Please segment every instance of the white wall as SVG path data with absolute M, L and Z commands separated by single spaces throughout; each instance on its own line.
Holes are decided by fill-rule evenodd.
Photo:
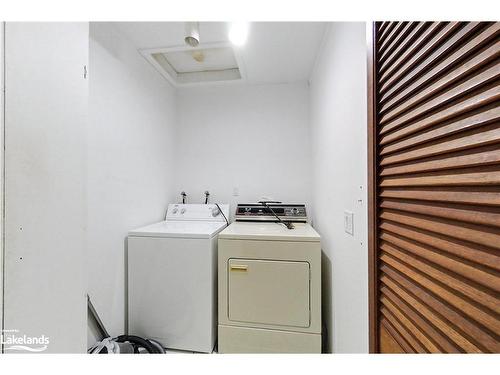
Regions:
M 315 226 L 322 236 L 323 252 L 323 317 L 327 324 L 329 337 L 329 350 L 336 352 L 368 352 L 367 230 L 366 193 L 367 174 L 366 61 L 365 23 L 332 23 L 327 31 L 310 83 L 310 116 L 313 176 L 313 198 Z M 344 209 L 354 213 L 354 237 L 344 232 L 343 218 Z
M 95 307 L 111 335 L 125 333 L 125 240 L 129 230 L 153 222 L 162 220 L 168 203 L 172 198 L 171 182 L 173 167 L 173 137 L 175 118 L 175 92 L 163 78 L 144 60 L 130 43 L 115 31 L 110 23 L 91 23 L 90 56 L 90 119 L 88 131 L 88 203 L 89 291 Z
M 299 84 L 288 84 L 237 86 L 233 85 L 204 88 L 193 88 L 178 90 L 178 122 L 176 140 L 176 152 L 175 195 L 183 190 L 187 192 L 189 203 L 202 202 L 204 190 L 210 190 L 212 202 L 230 203 L 233 213 L 237 202 L 256 202 L 264 196 L 287 202 L 310 202 L 310 148 L 308 129 L 308 88 L 306 83 Z M 233 196 L 233 188 L 239 189 L 239 196 Z
M 88 101 L 88 80 L 83 77 L 84 66 L 88 64 L 88 23 L 22 23 L 8 22 L 6 26 L 5 61 L 6 100 L 5 115 L 5 239 L 4 329 L 19 330 L 17 336 L 49 337 L 47 353 L 85 352 L 86 312 L 84 261 L 86 248 L 86 160 Z

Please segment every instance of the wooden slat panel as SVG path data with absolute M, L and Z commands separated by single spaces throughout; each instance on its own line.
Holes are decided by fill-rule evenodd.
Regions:
M 452 326 L 443 318 L 429 307 L 426 303 L 421 301 L 412 294 L 408 292 L 402 287 L 394 281 L 387 275 L 383 274 L 380 279 L 383 286 L 382 288 L 388 288 L 403 301 L 412 307 L 428 320 L 432 328 L 427 328 L 427 330 L 431 330 L 438 331 L 432 335 L 438 344 L 447 352 L 459 352 L 460 350 L 477 353 L 482 351 L 475 345 L 463 334 Z
M 435 264 L 441 267 L 456 273 L 463 277 L 471 280 L 482 285 L 487 288 L 490 288 L 496 292 L 500 292 L 500 280 L 498 275 L 493 272 L 488 272 L 483 269 L 478 267 L 473 263 L 469 263 L 450 257 L 445 254 L 441 254 L 438 250 L 406 239 L 387 232 L 381 232 L 380 239 L 404 249 L 419 257 Z M 493 305 L 495 310 L 500 309 L 499 306 Z
M 389 89 L 394 92 L 402 87 L 434 64 L 438 62 L 446 53 L 455 48 L 472 35 L 478 28 L 480 24 L 472 23 L 467 25 L 461 29 L 462 25 L 457 23 L 451 23 L 443 28 L 432 41 L 424 46 L 398 71 L 392 75 L 388 73 L 381 74 L 380 83 L 380 94 L 384 95 Z
M 462 65 L 447 75 L 451 78 L 447 81 L 452 82 L 461 78 L 465 72 L 469 72 L 477 68 L 482 64 L 486 64 L 498 57 L 498 42 L 486 50 L 481 52 L 464 63 L 463 60 L 467 58 L 481 47 L 498 38 L 500 25 L 496 24 L 488 28 L 468 42 L 441 62 L 389 99 L 387 94 L 380 98 L 380 113 L 385 112 L 427 85 L 438 76 L 446 73 L 450 69 L 458 64 Z
M 500 98 L 500 86 L 497 84 L 484 91 L 472 97 L 461 100 L 443 109 L 438 112 L 396 130 L 386 135 L 381 136 L 379 144 L 382 146 L 413 134 L 417 132 L 422 132 L 428 128 L 450 119 L 455 118 L 463 114 L 494 102 L 495 102 L 498 107 L 498 101 Z
M 420 315 L 421 312 L 417 312 L 414 308 L 407 303 L 395 292 L 386 286 L 381 287 L 381 294 L 385 297 L 401 310 L 402 313 L 408 317 L 417 328 L 418 332 L 425 332 L 428 336 L 428 337 L 424 335 L 425 339 L 420 341 L 427 341 L 431 343 L 423 343 L 431 352 L 440 353 L 444 352 L 457 353 L 461 351 L 445 337 L 431 324 L 425 318 Z M 382 297 L 380 302 L 384 303 Z M 406 296 L 404 293 L 402 296 Z
M 419 146 L 406 151 L 398 152 L 382 158 L 380 162 L 382 166 L 399 163 L 421 158 L 427 158 L 431 156 L 452 152 L 474 148 L 496 143 L 500 143 L 500 122 L 481 129 L 474 129 L 466 133 L 458 134 L 439 141 Z
M 455 275 L 451 275 L 443 270 L 432 265 L 431 263 L 422 261 L 417 257 L 387 242 L 383 242 L 380 246 L 382 250 L 396 259 L 417 268 L 420 272 L 436 280 L 457 292 L 462 294 L 474 302 L 483 306 L 491 310 L 495 314 L 500 314 L 500 305 L 498 305 L 497 300 L 493 294 L 463 281 Z M 485 311 L 481 310 L 481 312 L 484 316 L 493 314 L 489 311 Z M 500 328 L 500 321 L 498 321 L 498 328 Z
M 458 221 L 467 222 L 474 224 L 493 226 L 500 227 L 500 210 L 493 207 L 486 207 L 479 210 L 475 207 L 460 205 L 452 205 L 434 202 L 410 201 L 387 199 L 382 199 L 380 207 L 383 208 L 420 214 Z
M 388 26 L 392 23 L 391 22 L 385 21 L 383 22 L 378 22 L 378 33 L 381 34 L 383 33 L 387 26 Z
M 406 48 L 404 52 L 389 65 L 383 66 L 383 71 L 379 72 L 378 77 L 382 74 L 386 74 L 386 78 L 406 65 L 409 60 L 413 58 L 419 50 L 421 50 L 429 40 L 431 40 L 444 26 L 438 22 L 434 22 L 429 25 L 417 38 L 412 44 Z M 381 97 L 385 96 L 379 93 L 377 94 Z M 453 32 L 453 30 L 449 30 L 445 32 Z M 455 30 L 458 27 L 453 26 Z
M 393 39 L 390 43 L 387 43 L 387 49 L 382 44 L 379 50 L 380 61 L 381 63 L 397 49 L 401 46 L 401 40 L 406 38 L 415 27 L 417 23 L 415 22 L 402 22 L 399 28 L 398 33 Z
M 382 305 L 390 311 L 397 318 L 400 323 L 410 331 L 418 344 L 427 351 L 431 353 L 439 353 L 440 349 L 436 346 L 434 342 L 429 339 L 415 324 L 412 320 L 408 317 L 389 299 L 382 293 L 381 299 L 380 300 Z
M 500 321 L 477 306 L 437 283 L 431 278 L 409 267 L 404 263 L 389 255 L 382 253 L 380 260 L 402 273 L 406 275 L 414 282 L 420 285 L 424 288 L 439 296 L 444 301 L 463 313 L 468 316 L 468 319 L 472 319 L 484 327 L 492 330 L 495 332 L 500 332 Z
M 412 331 L 398 320 L 388 308 L 382 305 L 381 310 L 382 315 L 389 321 L 391 325 L 395 330 L 410 346 L 412 351 L 421 353 L 425 353 L 427 352 L 420 342 L 414 337 Z
M 401 344 L 394 338 L 387 328 L 387 321 L 384 319 L 382 319 L 380 325 L 380 345 L 381 351 L 385 353 L 400 354 L 405 353 L 405 351 Z M 410 348 L 408 345 L 408 349 Z
M 397 22 L 395 27 L 394 28 L 381 43 L 379 47 L 379 54 L 381 58 L 384 54 L 391 46 L 394 42 L 400 35 L 405 27 L 407 26 L 408 22 Z
M 441 93 L 442 98 L 432 104 L 435 107 L 453 99 L 453 95 L 463 95 L 490 81 L 496 79 L 500 73 L 497 65 L 492 65 L 490 69 L 487 69 L 480 74 L 475 74 L 472 79 L 461 84 L 457 84 L 454 90 L 449 87 L 457 83 L 473 71 L 482 68 L 488 63 L 497 59 L 500 54 L 499 48 L 500 41 L 485 51 L 474 59 L 463 64 L 426 88 L 402 101 L 399 104 L 380 112 L 381 116 L 381 124 L 385 124 L 398 117 L 410 111 L 415 113 L 424 112 L 427 108 L 427 104 L 419 106 L 418 105 Z M 410 113 L 407 117 L 415 116 L 415 114 Z
M 445 235 L 420 228 L 417 228 L 405 225 L 400 222 L 394 223 L 387 221 L 382 221 L 380 227 L 381 229 L 435 248 L 448 253 L 453 256 L 462 258 L 468 261 L 477 263 L 479 265 L 488 267 L 496 271 L 500 271 L 500 253 L 496 250 L 480 245 L 450 237 Z
M 369 99 L 374 112 L 369 112 L 371 155 L 370 164 L 374 168 L 370 178 L 370 206 L 374 214 L 369 224 L 371 229 L 370 254 L 375 269 L 370 294 L 376 302 L 377 314 L 371 316 L 370 322 L 379 321 L 379 350 L 414 352 L 500 352 L 500 23 L 489 22 L 397 23 L 378 24 L 380 35 L 375 29 L 373 80 L 369 80 L 373 92 Z
M 442 187 L 438 189 L 430 187 L 422 187 L 418 188 L 391 188 L 381 189 L 379 197 L 386 198 L 417 199 L 427 201 L 445 202 L 467 204 L 473 205 L 496 206 L 500 206 L 500 187 L 469 188 L 467 191 L 466 187 L 452 188 L 453 187 L 446 188 Z
M 489 68 L 463 82 L 423 103 L 413 108 L 410 106 L 414 103 L 410 101 L 405 101 L 404 105 L 393 111 L 381 116 L 380 123 L 382 127 L 380 131 L 382 135 L 433 111 L 437 108 L 466 95 L 471 92 L 479 89 L 479 88 L 497 80 L 500 76 L 500 65 L 494 65 Z M 433 93 L 434 85 L 431 90 L 429 88 L 425 94 L 430 97 Z
M 437 218 L 433 218 L 423 215 L 411 213 L 401 213 L 394 211 L 382 210 L 380 216 L 382 219 L 389 220 L 393 222 L 400 223 L 429 231 L 443 234 L 455 238 L 475 243 L 486 246 L 490 246 L 496 249 L 500 249 L 500 231 L 493 229 L 486 229 L 481 226 L 466 223 L 449 221 Z
M 383 40 L 386 40 L 388 34 L 396 27 L 398 23 L 396 22 L 389 22 L 386 28 L 382 31 L 381 32 L 378 38 L 378 45 L 381 46 L 379 45 L 385 41 Z
M 381 324 L 385 328 L 387 332 L 394 341 L 390 340 L 390 348 L 387 348 L 388 351 L 384 350 L 381 352 L 388 353 L 398 352 L 407 353 L 415 353 L 414 349 L 407 342 L 392 325 L 389 321 L 382 316 L 381 319 Z M 382 338 L 380 344 L 382 350 L 386 341 Z M 397 349 L 395 343 L 399 347 Z
M 420 38 L 416 41 L 415 45 L 404 54 L 389 68 L 383 73 L 379 75 L 379 85 L 378 89 L 379 95 L 383 95 L 385 90 L 382 85 L 385 81 L 389 81 L 385 89 L 397 79 L 402 77 L 413 67 L 430 53 L 451 35 L 460 29 L 461 25 L 458 23 L 453 23 L 444 25 L 439 23 L 433 23 L 430 28 L 426 30 Z
M 387 275 L 405 290 L 410 293 L 416 298 L 431 309 L 449 324 L 449 331 L 446 331 L 452 339 L 458 340 L 457 343 L 468 352 L 484 351 L 493 352 L 498 352 L 500 349 L 500 342 L 497 336 L 490 333 L 488 329 L 478 325 L 464 316 L 461 311 L 455 309 L 440 298 L 427 289 L 414 282 L 404 274 L 399 273 L 399 272 L 387 265 L 381 265 L 381 271 Z M 464 339 L 459 338 L 463 335 Z M 457 332 L 457 335 L 452 332 Z
M 469 113 L 462 117 L 449 122 L 438 127 L 433 128 L 400 141 L 399 141 L 380 148 L 380 155 L 385 155 L 403 149 L 422 144 L 428 142 L 437 140 L 444 137 L 453 135 L 459 132 L 465 131 L 489 124 L 500 119 L 500 106 L 496 106 L 491 108 Z
M 451 173 L 445 174 L 432 172 L 419 175 L 410 175 L 406 177 L 390 177 L 382 178 L 379 186 L 383 187 L 422 186 L 457 186 L 492 185 L 500 185 L 500 171 L 495 170 L 477 171 L 468 171 L 466 170 L 455 173 Z
M 414 45 L 416 39 L 430 26 L 430 22 L 419 22 L 411 31 L 406 37 L 404 41 L 401 41 L 397 47 L 392 53 L 388 53 L 380 58 L 379 69 L 379 74 L 383 73 L 388 68 L 392 65 L 397 58 L 398 58 Z
M 475 166 L 494 165 L 500 163 L 500 143 L 490 147 L 483 147 L 478 149 L 456 152 L 441 156 L 441 155 L 417 161 L 411 161 L 402 163 L 395 166 L 389 166 L 381 169 L 380 176 L 387 176 L 403 174 L 410 174 L 460 168 L 470 168 Z

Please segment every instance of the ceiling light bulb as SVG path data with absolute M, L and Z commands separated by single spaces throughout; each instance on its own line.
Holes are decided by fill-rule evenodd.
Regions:
M 231 43 L 237 46 L 241 46 L 245 44 L 248 34 L 249 25 L 248 22 L 233 22 L 230 27 L 229 34 L 229 39 Z
M 200 37 L 199 30 L 199 26 L 198 22 L 186 22 L 185 25 L 185 43 L 190 46 L 192 47 L 196 47 L 199 45 Z

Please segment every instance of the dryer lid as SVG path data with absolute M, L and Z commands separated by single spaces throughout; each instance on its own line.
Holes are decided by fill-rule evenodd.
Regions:
M 219 234 L 219 239 L 271 240 L 282 241 L 305 241 L 309 242 L 314 241 L 320 241 L 320 236 L 309 223 L 294 223 L 294 229 L 287 229 L 283 224 L 266 222 L 261 223 L 257 222 L 233 222 Z

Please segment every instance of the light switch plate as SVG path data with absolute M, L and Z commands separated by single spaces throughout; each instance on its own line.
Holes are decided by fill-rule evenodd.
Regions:
M 353 212 L 348 211 L 344 211 L 344 228 L 345 232 L 351 235 L 354 235 L 353 220 Z

